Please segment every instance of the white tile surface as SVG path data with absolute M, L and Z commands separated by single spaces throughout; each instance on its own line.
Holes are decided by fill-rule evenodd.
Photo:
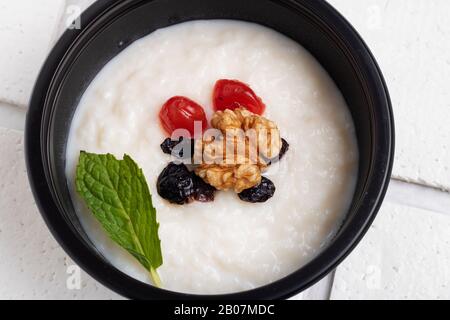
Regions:
M 329 0 L 357 29 L 373 51 L 383 71 L 390 89 L 396 119 L 397 133 L 396 160 L 394 168 L 394 176 L 407 181 L 412 181 L 450 190 L 450 92 L 449 88 L 450 78 L 450 20 L 448 16 L 450 12 L 450 1 L 446 0 L 352 0 Z
M 386 202 L 369 232 L 356 249 L 339 267 L 336 272 L 331 297 L 333 299 L 450 299 L 450 215 L 446 215 L 424 210 Z
M 96 282 L 85 273 L 81 272 L 81 285 L 79 290 L 69 290 L 65 283 L 76 284 L 67 272 L 67 267 L 74 265 L 71 261 L 51 236 L 35 206 L 28 184 L 23 156 L 23 134 L 17 131 L 0 128 L 0 148 L 1 152 L 0 167 L 0 299 L 116 299 L 121 298 Z
M 47 55 L 54 40 L 65 4 L 65 0 L 21 0 L 17 1 L 5 0 L 0 0 L 0 42 L 2 45 L 0 53 L 0 101 L 23 106 L 27 105 L 31 91 L 38 73 Z

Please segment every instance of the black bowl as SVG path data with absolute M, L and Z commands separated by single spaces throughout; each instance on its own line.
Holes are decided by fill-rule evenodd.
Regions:
M 373 56 L 363 41 L 347 21 L 327 3 L 320 0 L 192 0 L 188 1 L 170 0 L 109 0 L 96 2 L 81 17 L 82 30 L 67 30 L 49 55 L 35 86 L 27 116 L 26 133 L 26 155 L 29 177 L 36 201 L 49 228 L 60 244 L 75 261 L 93 277 L 108 287 L 129 298 L 148 299 L 171 299 L 175 298 L 194 299 L 268 299 L 287 298 L 309 287 L 335 268 L 351 251 L 364 235 L 374 218 L 382 202 L 389 182 L 394 152 L 394 123 L 388 92 L 381 73 Z M 319 255 L 309 263 L 283 279 L 257 289 L 233 294 L 206 296 L 182 294 L 159 289 L 135 280 L 119 271 L 101 256 L 89 239 L 80 224 L 72 204 L 65 175 L 65 152 L 70 123 L 77 105 L 84 91 L 103 66 L 131 43 L 159 28 L 194 19 L 232 19 L 249 21 L 270 27 L 290 37 L 302 45 L 314 55 L 334 79 L 347 101 L 355 124 L 360 152 L 359 175 L 353 202 L 342 227 L 330 245 Z

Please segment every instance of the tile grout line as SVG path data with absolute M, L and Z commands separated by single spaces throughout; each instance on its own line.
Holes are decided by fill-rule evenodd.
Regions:
M 416 186 L 421 187 L 428 189 L 432 189 L 438 192 L 440 192 L 450 194 L 450 190 L 446 187 L 442 186 L 440 187 L 435 185 L 429 184 L 426 183 L 426 181 L 420 182 L 422 181 L 417 181 L 411 180 L 394 175 L 391 175 L 391 180 L 397 181 L 403 183 Z
M 327 284 L 328 285 L 325 299 L 323 300 L 331 300 L 332 292 L 335 279 L 336 272 L 337 268 L 336 267 L 329 275 L 329 280 Z
M 8 100 L 2 99 L 0 97 L 0 106 L 4 106 L 17 108 L 23 110 L 27 111 L 27 105 L 15 103 Z
M 24 131 L 26 114 L 27 113 L 27 109 L 23 107 L 13 104 L 0 101 L 0 127 L 17 130 L 20 131 Z
M 390 184 L 385 200 L 386 201 L 416 208 L 446 215 L 450 215 L 450 192 L 431 186 L 408 182 L 392 178 Z

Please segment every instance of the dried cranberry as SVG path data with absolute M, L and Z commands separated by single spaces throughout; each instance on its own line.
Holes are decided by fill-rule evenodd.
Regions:
M 172 203 L 179 204 L 184 204 L 190 202 L 191 198 L 194 194 L 194 184 L 193 175 L 184 164 L 176 164 L 172 162 L 161 172 L 158 178 L 157 183 L 157 190 L 159 195 L 163 198 L 167 200 Z
M 162 150 L 164 153 L 172 155 L 178 158 L 191 158 L 194 152 L 194 140 L 192 139 L 185 139 L 181 137 L 177 140 L 173 140 L 170 138 L 165 139 L 161 145 L 160 145 Z M 184 154 L 185 149 L 186 150 L 190 150 L 190 154 L 186 154 L 186 157 Z
M 214 201 L 215 193 L 217 190 L 216 188 L 212 186 L 207 183 L 202 179 L 194 174 L 193 173 L 194 181 L 194 198 L 196 201 L 203 202 L 210 202 Z
M 267 178 L 262 177 L 261 183 L 258 185 L 249 189 L 247 189 L 238 194 L 239 198 L 244 201 L 254 203 L 266 202 L 269 199 L 274 195 L 276 188 L 272 181 Z

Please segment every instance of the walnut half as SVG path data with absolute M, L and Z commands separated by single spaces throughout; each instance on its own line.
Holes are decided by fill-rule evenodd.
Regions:
M 201 165 L 195 169 L 195 173 L 206 182 L 219 190 L 225 190 L 234 189 L 235 193 L 239 193 L 246 189 L 248 189 L 257 185 L 261 182 L 261 173 L 260 168 L 256 165 L 249 164 L 233 165 L 227 165 L 214 164 L 210 165 Z
M 211 122 L 212 127 L 218 129 L 229 136 L 239 136 L 244 132 L 248 140 L 257 147 L 258 153 L 262 155 L 266 158 L 272 158 L 276 157 L 281 149 L 282 143 L 279 129 L 274 122 L 264 117 L 254 114 L 243 107 L 233 110 L 228 109 L 216 112 L 213 116 Z
M 202 160 L 195 170 L 196 174 L 209 184 L 220 190 L 233 189 L 238 193 L 257 185 L 261 182 L 261 173 L 267 166 L 267 160 L 277 156 L 282 146 L 279 130 L 275 123 L 263 117 L 257 115 L 243 108 L 232 110 L 228 109 L 216 112 L 213 116 L 211 122 L 212 127 L 219 130 L 223 134 L 219 138 L 209 141 L 202 141 L 196 144 L 196 153 L 201 150 Z

